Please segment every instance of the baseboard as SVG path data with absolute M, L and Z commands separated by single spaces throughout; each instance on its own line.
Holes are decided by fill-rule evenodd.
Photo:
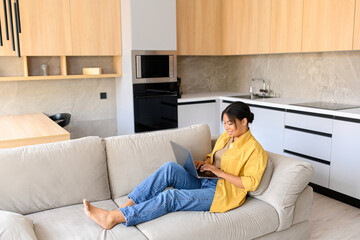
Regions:
M 329 197 L 337 200 L 355 207 L 360 208 L 360 200 L 349 196 L 338 192 L 321 186 L 317 185 L 313 183 L 309 183 L 309 186 L 311 186 L 315 192 L 316 192 Z

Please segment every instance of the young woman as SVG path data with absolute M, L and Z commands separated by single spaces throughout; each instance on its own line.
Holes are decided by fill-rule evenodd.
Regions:
M 105 229 L 110 229 L 119 223 L 129 226 L 154 219 L 170 212 L 181 211 L 198 211 L 225 212 L 240 206 L 245 200 L 248 191 L 253 191 L 257 189 L 267 164 L 267 155 L 261 146 L 251 134 L 248 125 L 255 117 L 246 103 L 234 102 L 225 109 L 222 114 L 222 119 L 226 131 L 219 137 L 212 152 L 206 156 L 205 161 L 195 161 L 195 166 L 202 171 L 211 171 L 221 179 L 198 179 L 192 176 L 181 166 L 172 162 L 166 163 L 139 185 L 128 195 L 129 199 L 120 209 L 110 211 L 95 207 L 84 198 L 84 211 L 87 216 Z M 172 186 L 174 189 L 163 191 L 168 187 Z

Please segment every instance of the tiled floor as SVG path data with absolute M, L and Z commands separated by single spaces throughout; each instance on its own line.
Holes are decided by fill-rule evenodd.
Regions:
M 311 218 L 310 219 L 310 235 L 309 239 L 314 240 L 319 240 L 317 239 L 326 240 L 360 240 L 360 209 L 351 206 L 325 196 L 314 192 L 314 198 Z

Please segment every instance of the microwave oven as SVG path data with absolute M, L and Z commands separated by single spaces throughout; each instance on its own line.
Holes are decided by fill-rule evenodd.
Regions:
M 160 50 L 156 51 L 144 50 L 132 50 L 132 62 L 133 82 L 134 84 L 141 83 L 148 83 L 171 82 L 177 82 L 177 68 L 176 51 L 166 51 Z

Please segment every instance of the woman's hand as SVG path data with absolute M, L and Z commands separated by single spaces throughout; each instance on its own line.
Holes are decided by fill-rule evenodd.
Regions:
M 201 172 L 208 171 L 210 171 L 216 175 L 216 176 L 221 177 L 220 175 L 224 172 L 222 171 L 218 168 L 213 165 L 209 164 L 203 164 L 200 169 Z
M 206 163 L 204 161 L 194 160 L 194 164 L 196 168 L 197 169 L 198 169 L 203 165 Z

